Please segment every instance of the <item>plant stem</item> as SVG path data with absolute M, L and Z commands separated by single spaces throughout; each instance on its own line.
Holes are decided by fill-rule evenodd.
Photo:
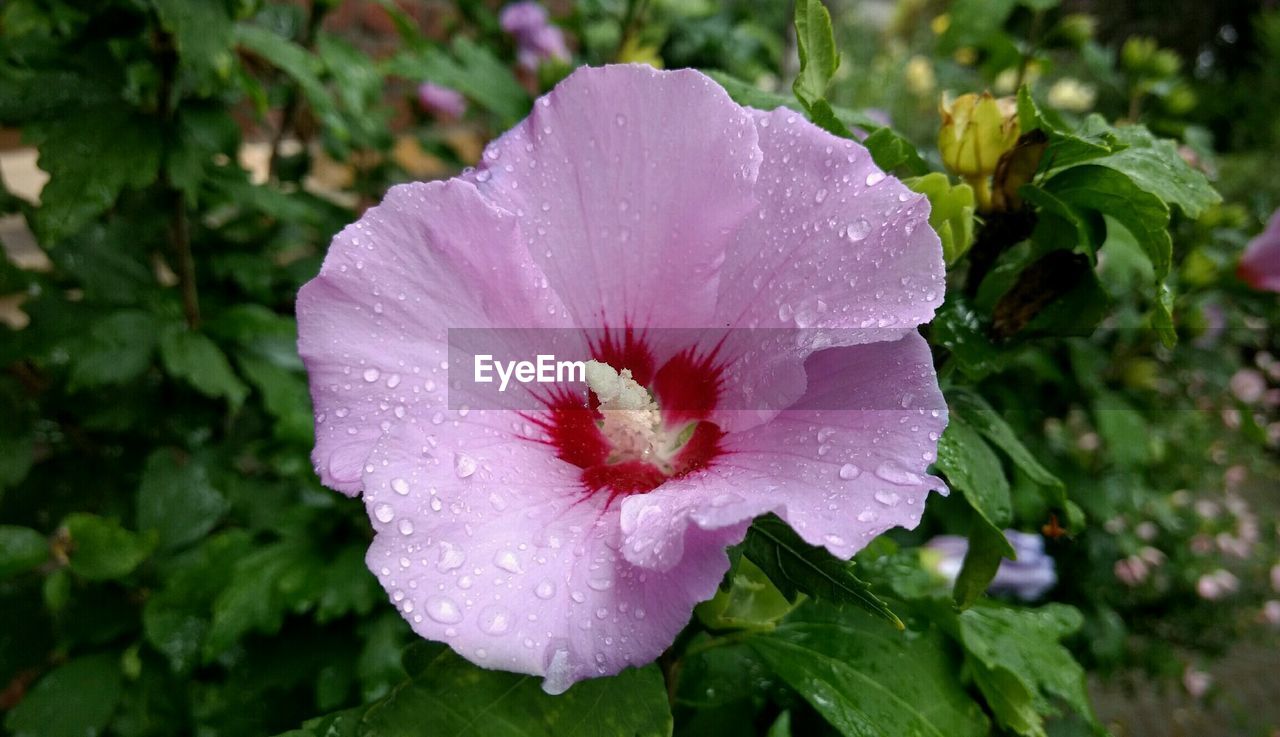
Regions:
M 273 179 L 277 178 L 278 161 L 280 156 L 280 148 L 284 140 L 293 129 L 302 104 L 302 98 L 296 85 L 289 88 L 280 123 L 272 138 L 268 163 L 268 176 Z M 330 6 L 324 3 L 318 7 L 314 1 L 309 6 L 307 23 L 299 44 L 308 52 L 313 52 L 316 35 Z
M 167 174 L 162 174 L 161 183 L 173 201 L 170 229 L 170 245 L 174 253 L 185 319 L 189 328 L 198 330 L 201 320 L 193 254 L 191 250 L 189 223 L 184 192 L 173 185 Z M 176 78 L 179 60 L 173 39 L 166 34 L 162 40 L 160 67 L 161 75 L 159 116 L 164 128 L 172 134 L 176 134 L 175 119 L 179 101 L 174 99 L 174 82 Z
M 189 222 L 184 194 L 180 191 L 174 190 L 174 208 L 171 225 L 171 242 L 177 258 L 177 269 L 184 313 L 188 327 L 194 330 L 199 328 L 201 319 L 196 279 L 194 258 L 191 250 Z

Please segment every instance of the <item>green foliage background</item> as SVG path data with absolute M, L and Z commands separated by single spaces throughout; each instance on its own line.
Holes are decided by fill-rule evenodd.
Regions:
M 882 536 L 851 565 L 806 547 L 776 518 L 757 521 L 722 588 L 660 662 L 547 697 L 534 678 L 477 669 L 436 644 L 416 641 L 362 563 L 372 533 L 361 506 L 320 487 L 308 463 L 313 419 L 295 340 L 292 297 L 317 270 L 330 237 L 393 184 L 416 175 L 396 150 L 407 136 L 443 176 L 470 161 L 476 144 L 511 126 L 570 66 L 555 61 L 522 78 L 492 5 L 444 7 L 428 28 L 393 2 L 277 4 L 252 0 L 9 0 L 0 11 L 0 124 L 19 129 L 50 177 L 36 205 L 0 189 L 0 212 L 23 217 L 49 261 L 46 269 L 0 262 L 0 295 L 13 295 L 29 323 L 0 329 L 0 694 L 4 733 L 23 736 L 142 735 L 626 734 L 1061 735 L 1100 733 L 1085 687 L 1086 675 L 1141 669 L 1166 678 L 1243 638 L 1272 637 L 1254 627 L 1276 556 L 1275 502 L 1239 492 L 1276 481 L 1277 407 L 1246 402 L 1227 391 L 1230 378 L 1278 353 L 1276 296 L 1253 293 L 1232 276 L 1240 248 L 1280 199 L 1271 166 L 1280 140 L 1280 14 L 1249 18 L 1253 57 L 1185 71 L 1180 56 L 1146 41 L 1103 39 L 1054 0 L 903 0 L 884 29 L 872 32 L 846 5 L 780 4 L 583 0 L 556 13 L 583 64 L 623 60 L 637 48 L 710 73 L 742 104 L 793 107 L 838 136 L 863 136 L 876 161 L 931 197 L 950 263 L 947 302 L 928 331 L 952 414 L 935 466 L 957 493 L 932 500 L 920 531 Z M 1015 95 L 1022 133 L 1038 130 L 1046 146 L 1015 212 L 973 216 L 973 199 L 938 172 L 936 93 L 1001 87 Z M 1002 557 L 1013 555 L 1001 529 L 1048 530 L 1061 583 L 1034 607 L 983 594 Z M 459 124 L 436 124 L 404 104 L 426 79 L 461 90 L 473 108 Z M 940 531 L 968 535 L 971 547 L 954 589 L 926 564 L 918 545 Z M 394 41 L 375 48 L 330 22 L 354 6 L 378 11 Z M 1096 93 L 1093 115 L 1044 103 L 1061 77 L 1084 79 Z M 1165 559 L 1143 584 L 1121 586 L 1113 566 L 1152 547 Z M 1236 572 L 1242 589 L 1224 602 L 1197 597 L 1196 580 L 1221 567 Z M 1246 556 L 1199 550 L 1196 540 L 1239 539 L 1249 519 L 1255 531 Z M 267 145 L 267 177 L 252 177 L 239 158 L 247 141 Z M 347 173 L 339 186 L 315 187 L 312 175 L 327 160 Z

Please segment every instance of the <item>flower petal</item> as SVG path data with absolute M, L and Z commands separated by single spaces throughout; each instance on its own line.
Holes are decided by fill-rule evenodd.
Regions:
M 1237 271 L 1240 278 L 1256 290 L 1280 292 L 1280 208 L 1272 214 L 1265 230 L 1250 241 L 1240 260 Z
M 622 504 L 623 553 L 633 564 L 662 572 L 682 563 L 682 538 L 691 528 L 709 530 L 733 526 L 772 510 L 788 521 L 809 544 L 822 545 L 839 557 L 849 558 L 879 533 L 895 526 L 912 528 L 920 521 L 927 492 L 947 488 L 940 479 L 926 474 L 948 417 L 925 340 L 913 332 L 898 341 L 828 349 L 813 354 L 805 364 L 809 385 L 802 399 L 764 425 L 725 436 L 726 455 L 703 472 L 660 487 L 646 494 L 628 497 Z
M 444 407 L 448 329 L 491 326 L 528 327 L 563 325 L 564 309 L 552 291 L 539 287 L 546 281 L 521 244 L 517 219 L 484 201 L 471 183 L 455 180 L 393 187 L 383 202 L 335 237 L 319 275 L 300 290 L 297 301 L 299 351 L 307 367 L 316 417 L 316 446 L 312 457 L 323 483 L 350 495 L 360 492 L 361 471 L 372 445 L 387 428 L 409 414 L 428 415 Z
M 557 693 L 580 679 L 617 673 L 625 667 L 650 662 L 669 646 L 689 618 L 694 604 L 712 596 L 729 563 L 723 548 L 740 540 L 746 526 L 692 532 L 685 540 L 681 564 L 664 573 L 635 568 L 619 554 L 619 508 L 604 495 L 586 496 L 579 469 L 556 458 L 541 445 L 514 436 L 509 411 L 475 411 L 464 417 L 452 412 L 438 427 L 411 420 L 395 427 L 376 444 L 365 480 L 365 501 L 377 534 L 366 559 L 368 564 L 418 635 L 443 642 L 477 665 L 546 676 L 544 688 Z
M 755 125 L 750 115 L 709 78 L 693 71 L 662 72 L 642 64 L 578 69 L 538 102 L 527 119 L 486 148 L 481 165 L 469 175 L 488 199 L 521 217 L 530 251 L 581 327 L 708 327 L 716 297 L 716 282 L 729 234 L 756 208 L 752 185 L 760 159 Z
M 745 221 L 729 247 L 720 285 L 716 324 L 752 327 L 841 328 L 845 337 L 856 335 L 859 342 L 893 339 L 930 319 L 944 297 L 944 268 L 940 240 L 928 225 L 929 201 L 879 169 L 863 146 L 821 130 L 794 111 L 783 108 L 770 112 L 754 111 L 763 157 L 755 187 L 760 206 L 756 217 Z

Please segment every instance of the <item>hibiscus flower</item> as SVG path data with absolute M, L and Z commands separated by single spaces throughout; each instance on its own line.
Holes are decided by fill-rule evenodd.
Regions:
M 1258 290 L 1280 292 L 1280 210 L 1276 210 L 1272 215 L 1264 231 L 1251 240 L 1241 258 L 1237 268 L 1237 276 L 1251 287 Z
M 299 349 L 308 369 L 316 416 L 315 468 L 326 486 L 364 498 L 376 534 L 366 562 L 418 635 L 441 641 L 478 665 L 544 676 L 547 691 L 651 661 L 673 642 L 697 603 L 712 596 L 729 565 L 726 548 L 740 541 L 754 516 L 775 511 L 807 541 L 846 559 L 887 528 L 917 525 L 927 493 L 945 486 L 927 473 L 947 418 L 928 347 L 915 328 L 931 319 L 944 291 L 942 247 L 927 223 L 928 202 L 876 167 L 864 147 L 824 132 L 787 108 L 766 112 L 738 106 L 704 74 L 637 65 L 579 69 L 536 103 L 530 117 L 487 147 L 480 166 L 452 180 L 401 185 L 335 238 L 320 272 L 298 295 Z M 559 354 L 590 359 L 587 381 L 495 393 L 450 372 L 460 344 L 485 338 L 516 355 L 531 350 L 552 334 Z

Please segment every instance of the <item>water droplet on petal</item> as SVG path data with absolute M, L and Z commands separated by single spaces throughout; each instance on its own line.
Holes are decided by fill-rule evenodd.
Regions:
M 874 497 L 876 501 L 887 506 L 895 506 L 900 500 L 900 495 L 894 492 L 882 490 L 875 492 Z
M 876 468 L 875 475 L 884 480 L 897 485 L 910 485 L 919 484 L 922 480 L 918 475 L 900 466 L 893 462 L 885 462 Z
M 465 555 L 462 550 L 447 542 L 442 542 L 439 557 L 436 564 L 437 568 L 440 572 L 447 572 L 459 568 L 465 561 Z
M 495 604 L 487 607 L 479 613 L 479 625 L 482 632 L 494 636 L 500 636 L 509 630 L 511 622 L 510 612 L 506 608 Z
M 870 223 L 864 218 L 860 218 L 847 226 L 846 234 L 848 239 L 853 242 L 858 242 L 863 240 L 869 235 L 871 228 Z
M 521 573 L 522 571 L 519 561 L 515 554 L 510 551 L 502 551 L 495 556 L 494 563 L 497 567 L 511 573 Z
M 465 478 L 469 477 L 475 473 L 477 469 L 477 463 L 475 459 L 468 455 L 461 453 L 456 453 L 454 460 L 454 467 L 456 475 L 460 478 Z
M 548 579 L 539 583 L 535 589 L 535 595 L 539 598 L 545 600 L 552 598 L 554 595 L 556 590 L 556 586 L 554 582 Z
M 394 509 L 388 504 L 383 503 L 376 506 L 374 511 L 375 517 L 379 522 L 388 523 L 394 518 Z
M 450 598 L 439 595 L 428 597 L 426 601 L 427 614 L 434 620 L 443 624 L 454 624 L 462 621 L 462 614 L 456 603 Z
M 862 471 L 855 465 L 850 463 L 846 463 L 839 468 L 838 475 L 840 479 L 847 480 L 851 480 L 858 477 Z
M 380 370 L 370 367 L 363 372 L 363 377 L 365 381 L 371 383 L 375 381 L 380 377 Z
M 391 481 L 391 487 L 393 491 L 402 496 L 409 494 L 409 486 L 407 481 L 403 478 L 396 478 Z

